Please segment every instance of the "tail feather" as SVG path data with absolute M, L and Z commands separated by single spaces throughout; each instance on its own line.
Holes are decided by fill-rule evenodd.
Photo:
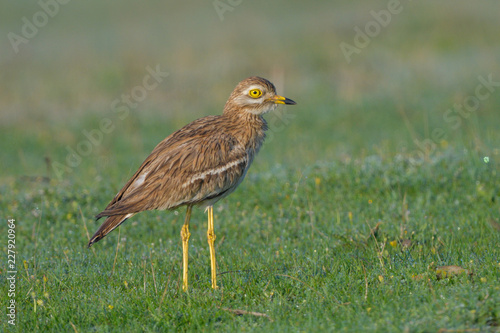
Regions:
M 88 246 L 89 247 L 103 238 L 130 217 L 134 215 L 133 213 L 122 215 L 115 215 L 107 217 L 103 224 L 99 228 L 89 241 Z M 102 216 L 97 215 L 100 217 Z

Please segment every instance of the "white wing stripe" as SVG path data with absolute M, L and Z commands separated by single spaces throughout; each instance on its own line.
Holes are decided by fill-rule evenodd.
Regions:
M 242 163 L 247 161 L 247 157 L 246 156 L 244 157 L 239 159 L 228 163 L 226 165 L 218 167 L 214 169 L 202 172 L 202 173 L 195 175 L 188 181 L 183 184 L 182 187 L 185 187 L 195 182 L 196 180 L 203 179 L 208 175 L 216 175 L 221 173 L 229 169 Z

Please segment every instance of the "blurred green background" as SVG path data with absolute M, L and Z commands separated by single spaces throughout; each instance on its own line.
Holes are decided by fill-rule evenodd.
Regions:
M 492 160 L 498 159 L 500 146 L 499 124 L 500 86 L 466 118 L 461 116 L 460 125 L 455 130 L 443 117 L 446 111 L 474 94 L 480 76 L 500 82 L 500 47 L 498 1 L 453 1 L 401 1 L 399 10 L 371 41 L 348 61 L 341 50 L 341 42 L 355 46 L 356 26 L 364 32 L 366 24 L 375 20 L 370 11 L 387 10 L 388 1 L 351 1 L 306 3 L 301 1 L 236 1 L 216 9 L 217 2 L 96 2 L 69 2 L 57 8 L 57 14 L 44 21 L 42 16 L 33 17 L 43 8 L 36 2 L 20 1 L 4 3 L 0 16 L 1 45 L 0 69 L 0 151 L 2 163 L 2 178 L 16 176 L 54 176 L 53 162 L 65 163 L 69 148 L 76 150 L 79 143 L 87 140 L 82 131 L 97 129 L 102 118 L 110 118 L 115 126 L 77 167 L 61 174 L 64 180 L 90 182 L 92 177 L 105 176 L 119 182 L 129 177 L 118 170 L 133 171 L 158 142 L 179 127 L 201 116 L 220 113 L 227 97 L 238 81 L 252 75 L 260 75 L 274 81 L 280 93 L 297 101 L 298 105 L 267 117 L 271 125 L 273 140 L 267 143 L 253 168 L 264 171 L 277 163 L 301 168 L 316 162 L 355 158 L 373 154 L 391 157 L 399 154 L 420 158 L 424 152 L 429 157 L 449 148 L 467 149 Z M 112 109 L 112 102 L 141 84 L 149 66 L 170 74 L 121 120 Z M 24 18 L 41 26 L 34 36 L 17 45 L 17 54 L 9 40 L 9 32 L 23 37 Z M 431 133 L 436 127 L 444 131 L 444 138 L 434 139 Z

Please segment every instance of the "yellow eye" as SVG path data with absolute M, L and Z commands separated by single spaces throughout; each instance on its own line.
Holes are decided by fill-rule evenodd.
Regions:
M 253 98 L 258 98 L 262 95 L 262 91 L 259 89 L 253 89 L 249 91 L 249 96 Z

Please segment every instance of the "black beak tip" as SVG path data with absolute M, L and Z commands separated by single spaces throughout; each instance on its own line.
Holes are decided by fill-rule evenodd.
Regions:
M 296 102 L 288 98 L 285 98 L 285 101 L 284 101 L 286 105 L 296 105 Z

